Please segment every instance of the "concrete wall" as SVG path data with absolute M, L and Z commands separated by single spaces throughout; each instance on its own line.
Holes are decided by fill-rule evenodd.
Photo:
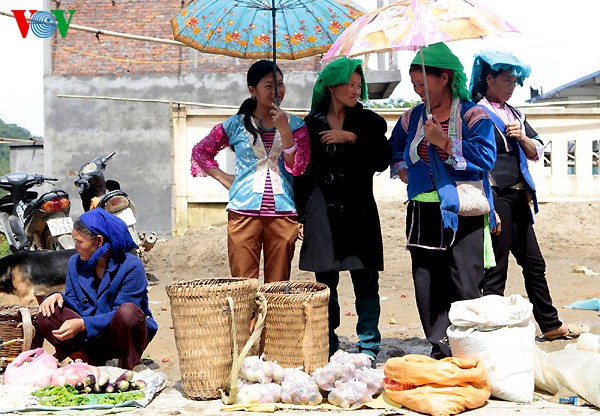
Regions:
M 42 144 L 34 144 L 10 144 L 10 172 L 17 172 L 38 173 L 45 174 L 44 163 L 44 148 Z

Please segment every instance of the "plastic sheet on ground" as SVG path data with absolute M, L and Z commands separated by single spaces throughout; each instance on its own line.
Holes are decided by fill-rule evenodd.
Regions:
M 600 298 L 590 298 L 592 299 L 583 300 L 579 300 L 574 302 L 567 306 L 565 307 L 573 309 L 592 310 L 600 311 Z
M 18 394 L 14 390 L 15 386 L 19 388 L 20 399 L 14 401 L 0 400 L 0 414 L 4 413 L 23 412 L 30 412 L 41 411 L 43 415 L 52 412 L 70 410 L 76 410 L 109 409 L 113 414 L 117 408 L 123 408 L 123 411 L 145 407 L 151 402 L 155 395 L 163 389 L 167 385 L 167 380 L 165 374 L 147 369 L 135 373 L 134 380 L 140 379 L 146 382 L 146 387 L 142 390 L 144 393 L 144 397 L 140 399 L 127 401 L 117 404 L 89 404 L 77 406 L 67 406 L 61 407 L 40 405 L 37 401 L 30 393 L 38 389 L 32 386 L 16 386 L 0 384 L 0 397 L 7 396 L 11 394 Z M 113 367 L 100 367 L 101 371 L 107 372 L 112 379 L 114 374 L 121 374 L 124 370 Z
M 347 410 L 354 410 L 362 408 L 389 410 L 403 408 L 400 404 L 394 402 L 384 393 L 383 393 L 371 401 L 359 407 L 344 409 L 330 404 L 326 402 L 316 406 L 298 405 L 279 403 L 255 404 L 242 404 L 226 405 L 221 408 L 221 411 L 237 411 L 260 412 L 274 412 L 278 410 L 334 410 L 338 411 Z

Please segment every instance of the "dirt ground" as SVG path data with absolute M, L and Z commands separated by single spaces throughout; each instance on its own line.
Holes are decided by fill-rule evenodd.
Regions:
M 590 326 L 593 333 L 600 334 L 599 312 L 567 309 L 562 307 L 576 300 L 600 296 L 599 277 L 574 271 L 574 266 L 585 266 L 595 272 L 600 272 L 600 260 L 596 244 L 600 227 L 600 201 L 595 202 L 551 203 L 542 204 L 536 219 L 535 229 L 547 264 L 547 276 L 553 299 L 562 319 L 571 323 L 581 323 Z M 165 373 L 171 385 L 180 390 L 181 379 L 172 326 L 170 304 L 164 287 L 173 281 L 229 276 L 226 242 L 226 226 L 221 226 L 190 230 L 183 236 L 158 241 L 153 250 L 148 253 L 147 271 L 154 276 L 149 292 L 154 315 L 159 324 L 159 332 L 147 349 L 147 356 L 154 362 L 149 366 Z M 384 239 L 385 259 L 385 270 L 380 276 L 380 288 L 382 312 L 380 324 L 383 340 L 378 362 L 384 362 L 387 358 L 405 353 L 428 353 L 429 347 L 424 338 L 416 307 L 410 269 L 410 257 L 405 248 L 404 224 L 406 207 L 400 202 L 380 202 L 379 207 Z M 343 274 L 339 288 L 342 313 L 340 334 L 343 348 L 352 352 L 357 339 L 354 329 L 356 321 L 352 288 L 348 274 Z M 516 293 L 526 296 L 520 268 L 512 260 L 506 295 Z M 315 281 L 312 273 L 299 271 L 296 263 L 301 242 L 298 242 L 291 280 Z M 567 341 L 537 342 L 546 351 L 562 349 Z M 0 303 L 16 303 L 16 298 L 0 294 Z
M 547 274 L 553 300 L 563 321 L 586 324 L 596 333 L 600 334 L 599 312 L 568 309 L 562 308 L 576 300 L 600 296 L 600 277 L 573 272 L 574 266 L 583 266 L 600 273 L 600 260 L 596 245 L 600 228 L 600 217 L 597 213 L 600 206 L 599 202 L 555 203 L 542 204 L 536 219 L 535 229 L 547 264 Z M 189 230 L 185 235 L 158 242 L 149 255 L 147 268 L 158 280 L 149 293 L 154 303 L 153 310 L 160 326 L 158 336 L 149 346 L 148 353 L 176 387 L 180 379 L 177 354 L 175 350 L 169 303 L 165 288 L 168 283 L 182 280 L 229 276 L 226 242 L 226 226 Z M 381 202 L 379 206 L 385 250 L 385 270 L 380 276 L 382 350 L 378 358 L 383 363 L 388 357 L 409 353 L 429 353 L 428 343 L 424 338 L 416 307 L 411 274 L 410 256 L 405 247 L 404 225 L 405 217 L 405 205 L 399 202 Z M 348 274 L 343 272 L 339 289 L 342 314 L 339 332 L 343 348 L 354 352 L 357 339 L 355 332 L 356 318 L 354 306 L 354 297 Z M 515 293 L 526 296 L 519 266 L 512 259 L 506 295 Z M 314 281 L 314 274 L 298 270 L 297 264 L 300 244 L 299 240 L 292 269 L 292 280 Z M 538 342 L 547 351 L 562 349 L 567 341 L 546 342 Z

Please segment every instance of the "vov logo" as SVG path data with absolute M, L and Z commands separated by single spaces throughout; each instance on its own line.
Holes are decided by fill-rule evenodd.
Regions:
M 64 10 L 55 10 L 45 11 L 29 10 L 30 16 L 29 22 L 25 16 L 26 10 L 11 10 L 14 16 L 23 38 L 27 37 L 30 27 L 32 33 L 39 38 L 47 38 L 53 35 L 57 28 L 62 38 L 66 37 L 75 9 L 70 9 L 69 14 L 68 21 L 66 20 Z

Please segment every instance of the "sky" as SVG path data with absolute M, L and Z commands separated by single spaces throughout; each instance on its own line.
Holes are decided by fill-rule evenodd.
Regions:
M 469 77 L 474 53 L 486 48 L 510 51 L 532 67 L 532 74 L 526 81 L 524 87 L 517 88 L 510 102 L 517 105 L 528 99 L 530 86 L 547 92 L 569 82 L 600 70 L 600 23 L 598 17 L 600 9 L 598 0 L 479 0 L 519 29 L 519 33 L 513 33 L 473 40 L 456 41 L 447 44 L 464 64 L 466 73 Z M 14 19 L 0 14 L 0 119 L 8 123 L 15 123 L 27 129 L 35 136 L 43 136 L 44 117 L 43 112 L 43 45 L 47 40 L 41 39 L 30 33 L 27 38 L 23 38 Z M 418 96 L 412 90 L 407 71 L 414 54 L 408 51 L 400 51 L 398 55 L 398 65 L 402 74 L 403 80 L 393 93 L 392 97 L 416 100 Z M 0 11 L 9 12 L 13 9 L 30 9 L 43 10 L 43 0 L 1 0 Z M 376 0 L 357 0 L 366 10 L 376 9 Z M 71 22 L 77 25 L 77 13 Z M 377 60 L 372 56 L 369 67 Z

